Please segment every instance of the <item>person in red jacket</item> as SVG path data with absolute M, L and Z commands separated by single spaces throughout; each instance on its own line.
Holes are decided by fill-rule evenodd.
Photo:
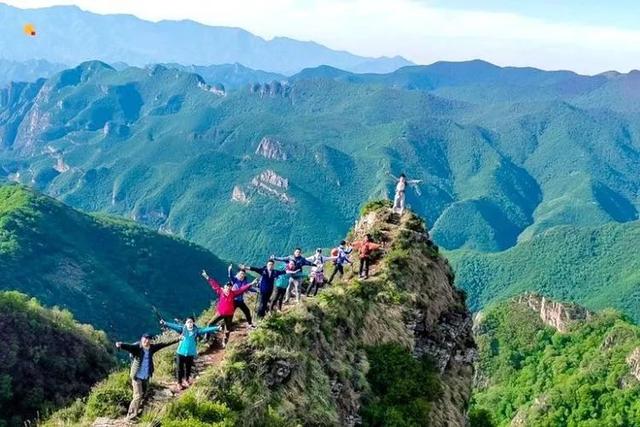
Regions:
M 237 289 L 232 289 L 232 285 L 229 281 L 222 287 L 217 280 L 208 276 L 207 272 L 203 269 L 202 275 L 207 281 L 218 296 L 217 309 L 217 316 L 207 325 L 212 326 L 221 321 L 224 321 L 225 325 L 225 337 L 222 344 L 223 348 L 225 347 L 228 342 L 232 326 L 233 316 L 236 308 L 234 299 L 248 290 L 252 287 L 251 283 L 245 285 Z
M 359 272 L 360 278 L 364 279 L 368 279 L 369 268 L 371 260 L 371 253 L 376 250 L 382 247 L 380 244 L 373 243 L 371 237 L 368 233 L 362 241 L 357 241 L 352 243 L 352 246 L 359 251 L 360 264 L 359 268 Z

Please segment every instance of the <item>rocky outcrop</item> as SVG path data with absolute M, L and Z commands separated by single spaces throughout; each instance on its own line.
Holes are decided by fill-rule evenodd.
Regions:
M 289 187 L 289 181 L 272 170 L 268 169 L 252 179 L 251 186 L 260 194 L 276 198 L 285 203 L 293 203 L 295 200 L 286 193 Z
M 572 323 L 579 321 L 587 321 L 592 318 L 592 313 L 583 307 L 575 304 L 563 303 L 557 302 L 536 294 L 526 294 L 517 298 L 517 302 L 526 305 L 537 313 L 542 321 L 548 326 L 552 327 L 563 333 L 567 332 Z
M 402 272 L 404 279 L 411 283 L 408 287 L 413 296 L 403 316 L 403 322 L 409 334 L 407 343 L 412 347 L 415 358 L 427 355 L 433 360 L 440 375 L 443 387 L 443 396 L 434 403 L 429 426 L 467 426 L 467 407 L 471 397 L 474 374 L 474 364 L 477 357 L 477 352 L 472 330 L 473 326 L 472 316 L 466 306 L 464 294 L 454 286 L 454 273 L 446 260 L 438 255 L 438 249 L 430 239 L 423 222 L 410 213 L 401 219 L 395 239 L 402 241 L 402 247 L 409 252 L 409 257 L 415 264 L 410 272 Z M 368 233 L 393 233 L 395 218 L 388 210 L 377 210 L 363 217 L 356 225 L 354 231 L 354 238 L 359 238 Z
M 265 136 L 261 140 L 256 149 L 255 153 L 264 157 L 268 159 L 275 160 L 287 160 L 287 155 L 285 151 L 281 142 L 274 138 L 269 137 Z
M 640 347 L 634 349 L 634 351 L 626 358 L 626 362 L 629 367 L 630 373 L 636 380 L 640 381 Z
M 245 204 L 249 203 L 249 199 L 246 194 L 242 189 L 241 187 L 236 185 L 233 189 L 232 192 L 231 200 L 237 202 Z
M 263 97 L 275 97 L 279 96 L 284 97 L 289 97 L 291 89 L 289 85 L 285 82 L 273 81 L 269 83 L 255 83 L 250 85 L 249 88 L 250 93 L 258 95 L 262 98 Z

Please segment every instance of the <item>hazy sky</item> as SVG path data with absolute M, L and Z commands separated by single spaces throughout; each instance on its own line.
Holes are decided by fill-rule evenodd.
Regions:
M 97 13 L 130 13 L 147 20 L 176 19 L 190 19 L 207 24 L 240 27 L 268 39 L 277 36 L 316 41 L 329 47 L 367 56 L 401 55 L 417 63 L 429 63 L 439 60 L 462 60 L 480 58 L 501 65 L 534 66 L 546 69 L 569 69 L 589 74 L 609 70 L 627 71 L 640 67 L 640 0 L 616 0 L 608 2 L 588 0 L 277 0 L 27 0 L 4 0 L 9 4 L 20 7 L 39 7 L 60 4 L 72 4 Z

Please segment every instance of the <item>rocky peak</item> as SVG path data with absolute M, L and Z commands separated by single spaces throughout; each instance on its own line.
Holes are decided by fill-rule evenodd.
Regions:
M 265 184 L 286 190 L 288 189 L 289 185 L 288 179 L 285 178 L 279 175 L 271 169 L 267 169 L 252 180 L 252 184 L 255 186 L 259 186 Z
M 540 318 L 546 325 L 554 328 L 558 331 L 563 333 L 567 332 L 571 324 L 577 321 L 583 321 L 591 319 L 592 313 L 583 307 L 575 304 L 557 302 L 540 295 L 534 294 L 525 294 L 517 298 L 516 302 L 526 305 L 534 311 L 539 314 Z
M 256 149 L 255 153 L 264 157 L 268 159 L 277 160 L 287 160 L 287 156 L 280 141 L 274 138 L 264 136 Z

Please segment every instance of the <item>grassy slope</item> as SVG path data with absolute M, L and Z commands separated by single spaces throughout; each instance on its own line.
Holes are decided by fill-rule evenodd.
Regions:
M 540 292 L 550 297 L 577 302 L 591 309 L 614 307 L 622 311 L 636 321 L 640 321 L 640 259 L 636 245 L 640 238 L 640 223 L 636 221 L 624 224 L 609 224 L 599 227 L 563 227 L 557 228 L 504 252 L 491 254 L 463 251 L 453 251 L 447 254 L 456 270 L 457 284 L 467 292 L 471 309 L 478 310 L 491 301 L 498 300 L 527 291 Z
M 48 306 L 57 305 L 71 311 L 80 321 L 89 323 L 121 338 L 134 338 L 146 329 L 153 330 L 158 328 L 150 305 L 154 305 L 166 316 L 183 316 L 200 311 L 208 305 L 212 297 L 210 289 L 202 283 L 199 273 L 202 268 L 207 268 L 220 277 L 225 270 L 222 262 L 204 249 L 184 241 L 159 234 L 128 221 L 80 213 L 50 198 L 18 185 L 0 186 L 0 285 L 2 289 L 19 290 L 35 297 Z
M 56 309 L 51 310 L 43 308 L 37 301 L 17 292 L 0 292 L 0 340 L 2 344 L 0 355 L 0 426 L 22 426 L 24 421 L 35 418 L 39 414 L 43 415 L 58 407 L 68 403 L 70 399 L 86 393 L 95 382 L 103 378 L 115 364 L 113 352 L 104 333 L 95 331 L 91 326 L 77 324 L 69 312 Z
M 266 426 L 313 425 L 344 425 L 363 415 L 364 425 L 378 425 L 382 422 L 395 426 L 419 426 L 429 419 L 433 425 L 462 425 L 465 403 L 469 396 L 472 369 L 452 362 L 443 375 L 434 372 L 429 358 L 414 359 L 409 351 L 417 345 L 406 324 L 417 311 L 423 310 L 426 337 L 437 341 L 435 331 L 443 315 L 468 314 L 460 295 L 449 285 L 448 268 L 432 247 L 425 244 L 422 221 L 413 216 L 406 216 L 403 231 L 384 223 L 378 213 L 372 225 L 360 225 L 381 237 L 391 238 L 390 252 L 381 260 L 379 273 L 364 283 L 352 277 L 324 291 L 315 299 L 266 318 L 246 341 L 228 349 L 223 365 L 207 370 L 190 391 L 162 410 L 145 416 L 145 422 L 162 422 L 163 426 L 247 425 Z M 97 416 L 118 416 L 125 408 L 128 386 L 121 374 L 116 374 L 92 391 L 85 404 L 80 402 L 55 416 L 50 422 L 88 423 Z
M 486 378 L 488 382 L 474 393 L 472 412 L 488 411 L 498 426 L 508 426 L 516 414 L 519 421 L 517 425 L 538 426 L 560 425 L 589 427 L 623 425 L 627 426 L 640 424 L 640 382 L 630 375 L 630 369 L 625 360 L 640 343 L 640 329 L 623 316 L 613 311 L 600 312 L 587 322 L 575 324 L 565 335 L 543 325 L 537 314 L 522 304 L 505 302 L 490 309 L 483 316 L 476 339 L 479 347 L 481 378 Z

